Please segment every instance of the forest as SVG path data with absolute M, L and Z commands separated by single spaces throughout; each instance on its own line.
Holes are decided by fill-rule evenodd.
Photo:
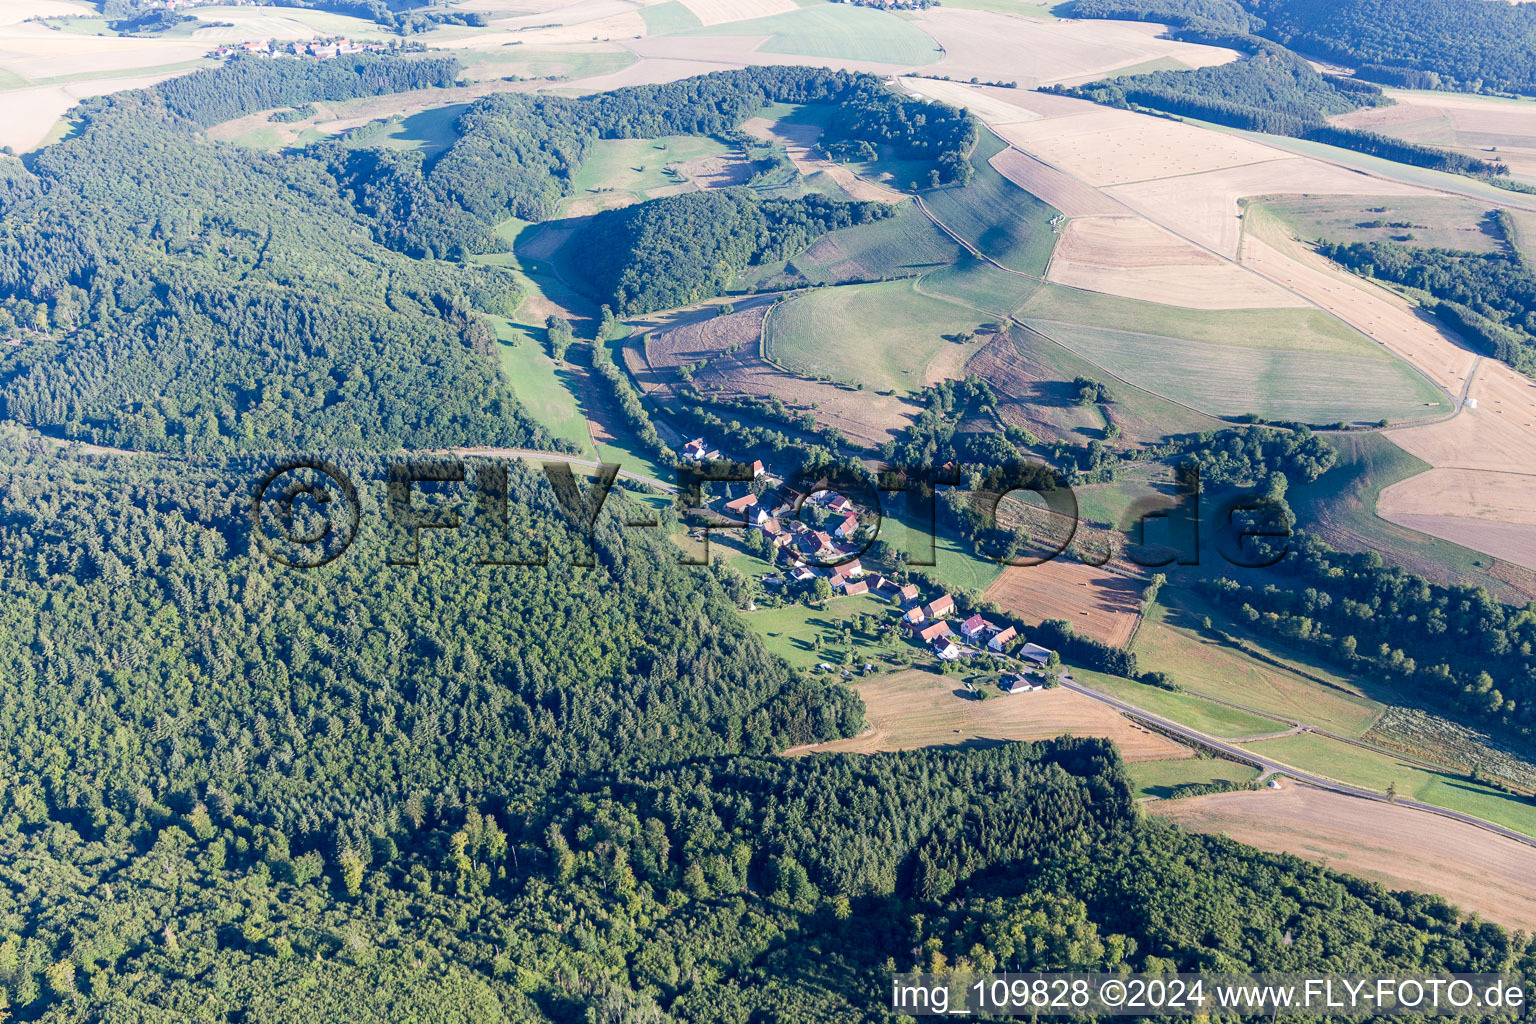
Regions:
M 547 566 L 476 565 L 501 538 L 475 528 L 425 539 L 422 567 L 387 564 L 392 528 L 381 510 L 385 462 L 368 456 L 337 456 L 359 488 L 363 527 L 346 555 L 321 570 L 285 570 L 254 552 L 242 504 L 259 459 L 154 462 L 56 452 L 7 427 L 0 431 L 0 551 L 9 600 L 0 614 L 0 729 L 6 737 L 0 822 L 0 1002 L 18 1020 L 134 1022 L 171 1019 L 706 1022 L 891 1021 L 880 992 L 890 972 L 909 969 L 1252 969 L 1536 969 L 1530 942 L 1420 897 L 1141 818 L 1114 748 L 1096 739 L 885 755 L 779 759 L 777 749 L 860 729 L 858 701 L 839 684 L 789 671 L 734 617 L 729 571 L 680 566 L 664 535 L 626 526 L 626 499 L 611 498 L 596 529 L 593 565 L 582 569 L 559 507 L 536 469 L 507 466 L 510 533 L 545 541 Z M 424 491 L 413 500 L 433 506 L 454 496 Z
M 732 279 L 749 267 L 786 259 L 804 249 L 823 233 L 892 216 L 894 207 L 880 202 L 844 202 L 813 194 L 796 199 L 759 199 L 748 189 L 724 189 L 685 193 L 596 214 L 582 224 L 572 241 L 572 265 L 579 267 L 598 298 L 623 316 L 688 305 L 723 293 Z
M 1444 249 L 1409 247 L 1392 242 L 1320 243 L 1317 248 L 1326 256 L 1360 274 L 1424 292 L 1439 300 L 1428 307 L 1461 333 L 1480 343 L 1488 353 L 1529 375 L 1536 376 L 1536 277 L 1523 257 L 1502 252 L 1478 253 Z
M 1536 11 L 1523 4 L 1488 3 L 1477 0 L 1074 0 L 1070 11 L 1076 17 L 1135 18 L 1168 23 L 1205 34 L 1259 35 L 1313 58 L 1347 65 L 1365 80 L 1409 88 L 1536 95 L 1536 64 L 1530 60 L 1530 39 L 1536 31 Z

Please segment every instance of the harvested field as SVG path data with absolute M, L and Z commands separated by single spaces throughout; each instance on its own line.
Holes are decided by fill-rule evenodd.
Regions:
M 1105 737 L 1114 742 L 1128 762 L 1192 758 L 1193 750 L 1145 729 L 1103 705 L 1064 688 L 976 699 L 953 677 L 913 669 L 855 685 L 865 704 L 869 727 L 859 736 L 786 751 L 791 756 L 815 752 L 869 753 L 932 747 L 1050 739 L 1062 735 Z
M 1176 121 L 1096 106 L 1085 111 L 1029 122 L 1001 125 L 995 130 L 1007 141 L 1087 183 L 1100 187 L 1204 173 L 1275 160 L 1277 153 L 1264 145 L 1234 136 L 1221 134 Z M 1162 183 L 1184 198 L 1205 191 L 1195 183 Z
M 1336 125 L 1380 133 L 1415 143 L 1451 149 L 1479 159 L 1504 161 L 1515 177 L 1536 178 L 1536 101 L 1401 90 L 1387 90 L 1388 95 L 1397 102 L 1393 106 L 1361 109 L 1330 119 Z
M 644 345 L 645 362 L 655 371 L 669 371 L 685 365 L 697 365 L 707 359 L 713 359 L 733 348 L 744 350 L 755 349 L 761 336 L 762 326 L 769 306 L 761 305 L 754 308 L 698 321 L 669 330 L 654 332 L 646 335 Z
M 1193 176 L 1129 182 L 1109 189 L 1112 194 L 1139 212 L 1228 257 L 1237 258 L 1243 230 L 1243 215 L 1239 208 L 1239 199 L 1258 196 L 1318 195 L 1426 196 L 1426 190 L 1305 158 L 1286 157 L 1242 139 L 1230 139 L 1258 149 L 1257 162 L 1207 171 Z M 1200 145 L 1197 140 L 1168 137 L 1158 143 L 1156 132 L 1147 131 L 1139 141 L 1146 145 Z M 1141 153 L 1142 159 L 1156 159 L 1154 152 Z M 1214 133 L 1184 126 L 1208 137 Z
M 985 599 L 994 601 L 1009 614 L 1032 626 L 1049 618 L 1069 620 L 1078 633 L 1118 647 L 1129 640 L 1139 614 L 1142 581 L 1063 556 L 1039 565 L 1006 568 L 984 594 Z
M 760 18 L 797 10 L 794 0 L 681 0 L 684 6 L 696 16 L 703 26 Z
M 1514 929 L 1536 930 L 1536 895 L 1529 883 L 1536 874 L 1536 850 L 1479 828 L 1404 807 L 1367 801 L 1296 785 L 1277 791 L 1227 793 L 1148 805 L 1151 812 L 1194 831 L 1222 834 L 1260 849 L 1294 854 L 1386 885 L 1389 889 L 1435 892 L 1462 908 Z
M 1138 216 L 1078 217 L 1067 223 L 1052 257 L 1047 278 L 1051 282 L 1137 299 L 1197 309 L 1227 309 L 1310 306 L 1304 299 L 1243 268 L 1182 239 Z
M 1159 38 L 1164 28 L 1158 24 L 1117 21 L 1057 21 L 1029 20 L 986 11 L 957 9 L 943 6 L 912 14 L 913 23 L 942 44 L 944 55 L 932 72 L 955 79 L 1013 80 L 1025 89 L 1080 76 L 1095 76 L 1159 57 L 1173 57 L 1187 68 L 1229 63 L 1239 56 L 1232 50 Z
M 756 53 L 838 61 L 860 61 L 888 65 L 908 67 L 932 63 L 938 56 L 933 40 L 910 21 L 889 12 L 859 6 L 817 3 L 766 17 L 701 28 L 678 34 L 669 39 L 690 42 L 688 53 L 696 56 L 700 49 L 699 38 L 721 38 L 722 44 L 714 56 L 734 53 Z M 748 63 L 774 63 L 749 57 Z M 817 63 L 813 60 L 792 63 Z
M 931 100 L 968 110 L 989 125 L 1034 120 L 1042 116 L 1034 111 L 1010 102 L 1000 94 L 1009 90 L 974 86 L 966 83 L 911 76 L 899 78 L 898 83 L 910 93 Z
M 990 163 L 1003 176 L 1068 217 L 1115 216 L 1131 213 L 1128 208 L 1107 194 L 1030 156 L 1011 146 L 992 156 Z

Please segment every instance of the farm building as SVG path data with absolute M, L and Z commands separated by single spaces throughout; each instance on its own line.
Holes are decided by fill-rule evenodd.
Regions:
M 738 514 L 743 514 L 749 509 L 757 505 L 758 500 L 756 495 L 750 493 L 741 497 L 725 503 L 724 507 L 727 511 Z
M 994 627 L 984 619 L 978 612 L 964 621 L 960 628 L 961 634 L 968 640 L 975 640 L 984 633 L 993 631 Z
M 1047 663 L 1054 651 L 1033 643 L 1025 643 L 1019 651 L 1019 656 L 1043 665 Z
M 955 604 L 952 597 L 946 594 L 933 599 L 925 608 L 926 615 L 931 618 L 940 618 L 954 612 Z
M 903 603 L 914 601 L 918 598 L 919 593 L 917 585 L 909 584 L 900 588 L 898 596 Z
M 865 581 L 854 581 L 846 582 L 844 588 L 844 593 L 849 596 L 853 596 L 868 593 L 869 587 Z
M 924 626 L 913 624 L 911 629 L 922 642 L 928 643 L 942 637 L 951 635 L 948 625 L 942 622 L 936 622 Z
M 904 620 L 909 624 L 916 624 L 925 621 L 926 616 L 922 607 L 914 607 L 904 614 Z
M 1017 630 L 1010 625 L 994 635 L 988 642 L 988 648 L 996 652 L 1001 652 L 1006 644 L 1017 638 Z

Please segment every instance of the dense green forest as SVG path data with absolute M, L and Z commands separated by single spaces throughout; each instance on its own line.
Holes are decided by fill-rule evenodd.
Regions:
M 1523 4 L 1490 3 L 1479 0 L 1074 0 L 1070 10 L 1077 17 L 1134 18 L 1170 23 L 1194 34 L 1195 41 L 1214 41 L 1217 36 L 1261 35 L 1312 57 L 1346 64 L 1367 80 L 1410 88 L 1502 92 L 1536 96 L 1536 65 L 1529 57 L 1536 34 L 1536 11 Z
M 790 258 L 826 232 L 889 217 L 895 212 L 891 204 L 841 202 L 813 194 L 797 199 L 759 199 L 748 189 L 723 189 L 688 193 L 598 213 L 583 223 L 572 242 L 571 264 L 580 268 L 599 299 L 624 316 L 690 304 L 723 293 L 730 281 L 748 267 Z
M 680 567 L 664 535 L 626 527 L 615 496 L 597 525 L 591 568 L 571 564 L 579 549 L 536 470 L 508 467 L 511 533 L 547 542 L 547 567 L 484 567 L 475 519 L 465 521 L 463 546 L 430 536 L 421 568 L 385 564 L 392 537 L 381 516 L 383 463 L 341 456 L 360 493 L 364 528 L 348 553 L 321 571 L 288 571 L 250 553 L 243 492 L 261 464 L 217 459 L 195 464 L 48 454 L 14 427 L 0 432 L 6 605 L 0 623 L 0 728 L 7 736 L 0 815 L 0 998 L 16 1019 L 130 1021 L 174 1019 L 528 1021 L 885 1021 L 883 982 L 896 969 L 1325 968 L 1531 969 L 1533 950 L 1496 927 L 1460 918 L 1438 898 L 1388 893 L 1378 885 L 1141 819 L 1115 752 L 1099 739 L 862 757 L 772 758 L 772 750 L 859 729 L 857 699 L 833 680 L 793 674 L 736 620 L 730 571 Z
M 1205 41 L 1229 45 L 1247 45 L 1252 54 L 1236 62 L 1187 71 L 1161 71 L 1115 78 L 1078 87 L 1056 87 L 1050 90 L 1118 107 L 1140 107 L 1244 129 L 1304 138 L 1410 164 L 1459 173 L 1482 175 L 1508 174 L 1507 165 L 1444 149 L 1407 142 L 1377 133 L 1328 125 L 1329 117 L 1363 107 L 1389 103 L 1379 87 L 1356 79 L 1318 73 L 1305 59 L 1281 46 L 1251 37 L 1240 39 L 1201 38 Z
M 1517 255 L 1409 247 L 1390 242 L 1322 243 L 1318 247 L 1323 254 L 1362 275 L 1425 291 L 1440 301 L 1430 307 L 1449 322 L 1459 333 L 1482 345 L 1487 351 L 1525 373 L 1536 376 L 1536 277 L 1525 260 Z

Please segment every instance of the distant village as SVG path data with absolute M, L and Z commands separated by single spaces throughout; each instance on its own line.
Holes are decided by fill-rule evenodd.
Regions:
M 810 600 L 869 595 L 886 599 L 901 610 L 901 627 L 911 642 L 932 654 L 941 664 L 988 655 L 1007 659 L 1020 667 L 997 680 L 1003 693 L 1020 693 L 1048 688 L 1064 677 L 1057 653 L 1035 643 L 1023 642 L 1014 626 L 991 622 L 978 612 L 962 620 L 953 596 L 945 592 L 923 593 L 918 585 L 867 569 L 859 559 L 869 542 L 875 514 L 838 492 L 823 490 L 802 496 L 757 460 L 750 464 L 752 480 L 745 493 L 733 497 L 728 493 L 707 499 L 701 512 L 714 512 L 713 528 L 744 526 L 762 539 L 745 543 L 749 551 L 756 547 L 777 571 L 757 577 L 765 589 Z M 686 443 L 680 452 L 683 461 L 698 465 L 726 458 L 701 436 Z M 833 666 L 822 663 L 820 670 L 833 671 Z
M 261 57 L 310 57 L 325 59 L 364 52 L 388 52 L 395 48 L 386 43 L 362 43 L 342 37 L 297 41 L 255 40 L 232 46 L 220 45 L 210 52 L 210 56 L 217 58 L 227 58 L 242 54 Z

